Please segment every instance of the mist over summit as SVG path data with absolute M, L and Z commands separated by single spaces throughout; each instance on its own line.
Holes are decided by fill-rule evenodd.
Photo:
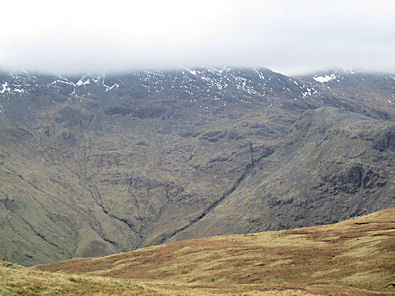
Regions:
M 53 74 L 75 74 L 113 72 L 127 72 L 139 70 L 163 70 L 200 67 L 267 67 L 289 75 L 306 74 L 330 67 L 341 67 L 379 72 L 395 72 L 395 64 L 393 60 L 395 28 L 393 13 L 395 7 L 393 1 L 382 0 L 378 2 L 369 0 L 356 1 L 289 1 L 223 0 L 188 2 L 178 0 L 158 1 L 118 1 L 111 6 L 102 1 L 78 1 L 56 2 L 41 0 L 34 1 L 5 2 L 1 10 L 5 12 L 0 21 L 1 34 L 0 47 L 0 67 L 8 72 L 21 70 Z

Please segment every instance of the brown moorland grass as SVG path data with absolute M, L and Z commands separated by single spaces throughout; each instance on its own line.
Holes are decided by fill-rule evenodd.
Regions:
M 162 295 L 395 295 L 395 207 L 366 216 L 331 225 L 311 227 L 291 230 L 237 235 L 229 235 L 170 243 L 100 258 L 76 259 L 38 266 L 28 269 L 21 267 L 15 269 L 1 268 L 0 295 Z

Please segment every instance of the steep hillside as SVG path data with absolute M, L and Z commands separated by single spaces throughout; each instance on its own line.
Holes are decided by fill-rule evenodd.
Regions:
M 306 111 L 296 123 L 286 139 L 270 156 L 259 159 L 249 169 L 235 189 L 221 203 L 181 232 L 176 234 L 172 239 L 200 237 L 228 233 L 237 233 L 254 232 L 262 230 L 276 230 L 338 222 L 354 216 L 369 213 L 393 205 L 395 194 L 395 155 L 395 128 L 392 122 L 375 120 L 355 113 L 329 108 L 320 108 L 312 111 Z
M 77 291 L 81 295 L 89 295 L 99 291 L 105 295 L 308 295 L 394 295 L 395 273 L 393 262 L 395 258 L 395 210 L 393 208 L 366 216 L 331 225 L 243 235 L 231 235 L 171 243 L 95 259 L 77 259 L 34 267 L 27 270 L 23 268 L 11 269 L 0 266 L 0 273 L 3 279 L 0 283 L 0 293 L 8 293 L 12 295 L 22 292 L 38 291 L 46 295 L 71 295 Z
M 119 75 L 85 75 L 81 77 L 50 76 L 26 73 L 0 73 L 0 255 L 25 266 L 77 257 L 103 256 L 165 241 L 217 234 L 289 228 L 327 223 L 389 207 L 393 204 L 394 108 L 392 101 L 394 80 L 392 75 L 375 75 L 374 82 L 361 75 L 336 82 L 343 92 L 339 97 L 311 77 L 292 78 L 264 69 L 195 69 L 163 72 L 144 72 Z M 362 89 L 361 101 L 350 91 Z

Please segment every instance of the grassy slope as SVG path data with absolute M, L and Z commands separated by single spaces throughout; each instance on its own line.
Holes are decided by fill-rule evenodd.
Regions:
M 76 259 L 45 265 L 41 265 L 28 269 L 19 266 L 15 269 L 0 267 L 0 295 L 37 294 L 52 295 L 212 295 L 394 295 L 395 227 L 395 207 L 366 216 L 331 225 L 244 235 L 228 235 L 166 244 L 101 258 L 87 259 Z

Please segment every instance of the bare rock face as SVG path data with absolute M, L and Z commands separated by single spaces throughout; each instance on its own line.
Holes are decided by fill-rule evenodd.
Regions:
M 328 176 L 323 176 L 322 180 L 331 184 L 335 193 L 338 190 L 346 193 L 353 194 L 357 192 L 362 189 L 370 189 L 383 187 L 386 184 L 387 180 L 386 176 L 381 176 L 377 168 L 371 168 L 370 166 L 364 167 L 360 163 L 356 164 L 353 164 L 343 172 L 339 174 L 339 173 Z
M 392 102 L 394 80 L 392 75 L 337 73 L 329 76 L 337 79 L 323 83 L 313 79 L 325 74 L 293 78 L 265 69 L 202 69 L 161 72 L 144 72 L 107 76 L 58 77 L 23 73 L 0 73 L 0 85 L 8 85 L 0 95 L 0 227 L 2 235 L 0 242 L 0 255 L 20 264 L 28 265 L 84 256 L 101 256 L 163 242 L 219 234 L 290 228 L 329 223 L 393 206 L 394 190 L 394 108 Z
M 382 152 L 388 149 L 392 151 L 395 151 L 395 127 L 391 127 L 386 130 L 382 133 L 378 134 L 374 140 L 374 143 L 373 148 L 374 148 Z

